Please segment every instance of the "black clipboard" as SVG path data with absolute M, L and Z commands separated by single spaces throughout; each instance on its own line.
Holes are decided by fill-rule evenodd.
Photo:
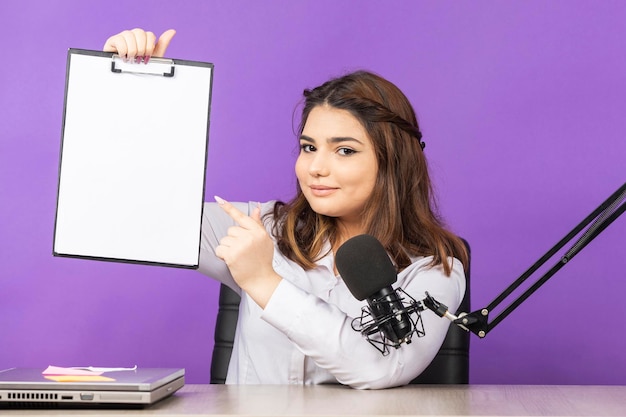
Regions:
M 128 63 L 112 53 L 80 49 L 69 49 L 68 53 L 53 250 L 53 255 L 58 256 L 192 268 L 198 268 L 212 90 L 213 64 L 204 62 L 154 58 L 147 64 Z

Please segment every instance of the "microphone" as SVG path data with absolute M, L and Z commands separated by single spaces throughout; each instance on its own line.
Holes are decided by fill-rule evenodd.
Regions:
M 396 291 L 391 287 L 397 280 L 396 269 L 383 246 L 374 236 L 364 234 L 356 236 L 346 241 L 337 251 L 335 260 L 337 268 L 342 278 L 352 295 L 360 301 L 367 299 L 368 307 L 363 307 L 361 317 L 353 320 L 352 326 L 355 331 L 360 331 L 365 338 L 384 355 L 389 353 L 388 347 L 399 348 L 402 343 L 409 344 L 414 333 L 421 337 L 425 335 L 420 313 L 425 308 L 400 288 Z M 415 320 L 410 314 L 414 313 L 418 316 Z M 411 300 L 406 303 L 404 296 Z

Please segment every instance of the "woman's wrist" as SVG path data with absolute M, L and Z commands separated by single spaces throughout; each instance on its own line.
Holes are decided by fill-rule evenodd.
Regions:
M 282 277 L 273 271 L 273 272 L 265 276 L 250 281 L 242 286 L 241 285 L 242 290 L 250 296 L 256 304 L 263 309 L 266 307 L 274 292 L 282 280 Z

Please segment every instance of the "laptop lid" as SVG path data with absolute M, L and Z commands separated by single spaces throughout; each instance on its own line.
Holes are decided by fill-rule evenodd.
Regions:
M 33 406 L 42 407 L 47 405 L 64 407 L 85 406 L 123 406 L 127 405 L 142 406 L 152 404 L 174 393 L 184 385 L 185 370 L 181 368 L 138 368 L 134 370 L 115 371 L 102 373 L 100 377 L 61 376 L 47 375 L 42 374 L 43 370 L 39 368 L 11 368 L 0 371 L 0 406 L 17 406 L 24 407 Z

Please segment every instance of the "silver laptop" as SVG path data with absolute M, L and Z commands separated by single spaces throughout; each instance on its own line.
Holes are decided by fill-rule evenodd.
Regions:
M 144 406 L 152 404 L 174 393 L 184 385 L 185 370 L 181 368 L 138 368 L 134 370 L 107 372 L 102 375 L 114 380 L 98 381 L 70 381 L 64 382 L 47 378 L 42 373 L 43 369 L 29 368 L 12 368 L 0 371 L 0 407 L 36 407 L 41 408 L 49 406 L 53 407 L 112 406 Z

